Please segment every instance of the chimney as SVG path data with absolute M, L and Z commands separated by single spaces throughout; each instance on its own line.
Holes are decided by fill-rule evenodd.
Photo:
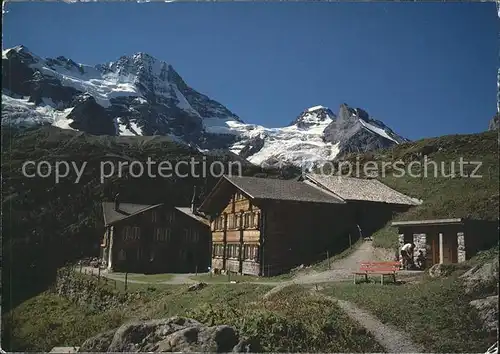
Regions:
M 194 186 L 193 189 L 193 195 L 191 201 L 191 211 L 194 215 L 195 213 L 195 206 L 196 190 L 196 186 Z
M 114 200 L 115 204 L 115 210 L 118 211 L 119 209 L 120 203 L 119 198 L 119 194 L 118 192 L 115 196 Z

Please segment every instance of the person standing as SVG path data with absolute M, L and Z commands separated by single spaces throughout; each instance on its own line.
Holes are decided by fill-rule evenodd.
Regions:
M 408 266 L 412 263 L 413 257 L 413 252 L 415 248 L 415 244 L 413 243 L 407 243 L 402 246 L 400 253 L 403 261 L 403 268 L 408 270 Z

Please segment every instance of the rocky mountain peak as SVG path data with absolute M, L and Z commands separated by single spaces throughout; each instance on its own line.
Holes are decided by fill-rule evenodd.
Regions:
M 396 144 L 403 140 L 380 121 L 372 119 L 365 110 L 342 104 L 336 116 L 327 106 L 317 105 L 304 110 L 290 125 L 279 128 L 268 128 L 253 124 L 247 124 L 225 106 L 190 87 L 168 63 L 143 52 L 121 57 L 114 61 L 94 66 L 80 64 L 64 56 L 44 59 L 33 54 L 23 45 L 3 51 L 2 89 L 2 124 L 15 121 L 22 125 L 46 123 L 66 129 L 75 129 L 98 135 L 166 135 L 179 142 L 196 146 L 204 152 L 222 149 L 237 154 L 255 164 L 290 164 L 298 166 L 315 162 L 332 160 L 350 151 L 367 151 Z
M 301 129 L 305 129 L 322 124 L 328 124 L 332 121 L 336 119 L 335 115 L 329 108 L 324 106 L 318 105 L 319 106 L 314 106 L 307 109 L 302 112 L 290 125 L 294 125 Z
M 37 60 L 35 56 L 31 53 L 27 47 L 22 45 L 18 45 L 18 46 L 4 50 L 2 52 L 2 59 L 9 60 L 18 60 L 27 63 L 33 63 L 37 62 Z

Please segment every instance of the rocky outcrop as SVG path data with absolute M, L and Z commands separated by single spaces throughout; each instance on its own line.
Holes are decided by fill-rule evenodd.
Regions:
M 499 122 L 500 114 L 497 114 L 490 120 L 488 130 L 498 130 L 500 125 Z
M 113 120 L 103 107 L 98 104 L 92 96 L 86 95 L 80 95 L 74 102 L 74 108 L 68 116 L 67 118 L 74 120 L 69 124 L 72 128 L 84 131 L 94 135 L 117 135 L 116 128 Z
M 265 140 L 262 136 L 258 136 L 249 140 L 246 144 L 242 149 L 239 154 L 241 157 L 246 158 L 260 151 L 264 145 L 265 144 Z
M 48 76 L 43 74 L 38 70 L 34 70 L 30 66 L 36 63 L 37 59 L 23 46 L 19 46 L 12 50 L 8 51 L 2 59 L 2 88 L 15 95 L 26 97 L 30 97 L 30 102 L 37 104 L 43 103 L 44 99 L 52 102 L 61 108 L 68 108 L 69 104 L 80 92 L 74 88 L 63 86 L 57 78 Z
M 470 268 L 470 266 L 465 264 L 455 263 L 457 264 L 436 264 L 431 267 L 428 272 L 430 277 L 432 278 L 445 277 L 449 276 L 456 271 L 461 270 L 466 270 Z
M 485 330 L 490 332 L 494 332 L 498 331 L 498 302 L 499 300 L 498 295 L 494 295 L 484 298 L 471 301 L 470 305 L 476 309 L 481 320 L 482 320 Z
M 486 294 L 489 292 L 493 293 L 494 292 L 498 293 L 498 289 L 497 289 L 499 277 L 499 265 L 498 260 L 492 260 L 492 261 L 476 266 L 471 269 L 465 273 L 461 276 L 466 294 Z
M 177 316 L 171 318 L 136 322 L 125 324 L 115 330 L 102 333 L 85 341 L 80 348 L 78 352 L 260 352 L 261 348 L 258 341 L 241 338 L 233 327 L 224 325 L 212 326 L 206 326 L 192 319 Z

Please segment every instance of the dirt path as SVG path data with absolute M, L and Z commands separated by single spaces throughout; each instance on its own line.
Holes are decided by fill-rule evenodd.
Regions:
M 293 280 L 295 283 L 305 284 L 325 282 L 345 280 L 352 278 L 352 272 L 359 269 L 360 262 L 365 261 L 390 260 L 389 256 L 384 252 L 372 246 L 372 241 L 365 241 L 359 245 L 359 247 L 346 257 L 338 260 L 331 263 L 331 270 L 319 272 L 311 272 L 297 275 Z
M 342 281 L 352 279 L 352 272 L 359 269 L 360 262 L 365 261 L 387 260 L 389 256 L 388 256 L 387 252 L 382 251 L 373 247 L 372 241 L 364 241 L 351 254 L 344 258 L 332 262 L 330 266 L 331 270 L 321 271 L 306 271 L 298 274 L 291 280 L 282 282 L 263 296 L 266 298 L 270 295 L 279 291 L 285 287 L 294 284 L 314 284 L 328 282 Z
M 422 353 L 423 349 L 421 346 L 414 343 L 409 339 L 407 334 L 391 326 L 386 325 L 367 312 L 361 309 L 352 303 L 344 300 L 340 300 L 326 295 L 321 294 L 319 295 L 334 302 L 350 317 L 357 322 L 372 334 L 379 343 L 381 345 L 385 348 L 388 353 Z

